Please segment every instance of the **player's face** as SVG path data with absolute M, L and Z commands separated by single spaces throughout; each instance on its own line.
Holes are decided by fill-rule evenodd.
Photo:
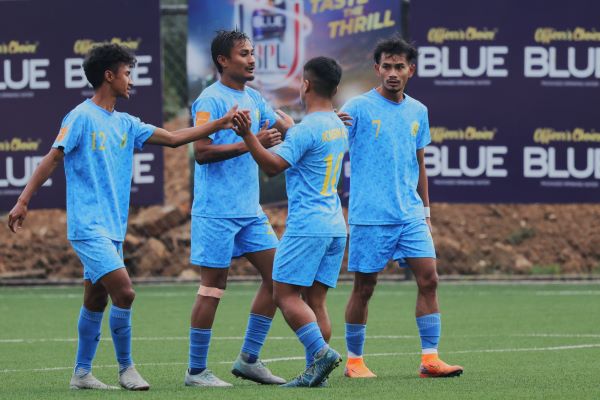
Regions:
M 111 75 L 112 77 L 110 84 L 116 96 L 120 98 L 130 98 L 130 91 L 133 85 L 133 81 L 131 77 L 131 67 L 125 64 L 121 64 L 118 69 L 116 73 Z
M 405 55 L 391 54 L 383 53 L 381 56 L 380 63 L 375 65 L 375 69 L 377 74 L 381 80 L 381 84 L 385 90 L 392 93 L 403 92 L 409 78 L 413 76 L 415 69 L 415 65 L 408 62 Z
M 254 79 L 255 62 L 254 53 L 254 49 L 250 41 L 246 40 L 244 41 L 237 41 L 234 47 L 231 51 L 230 58 L 225 60 L 224 71 L 234 79 L 242 81 L 250 81 Z

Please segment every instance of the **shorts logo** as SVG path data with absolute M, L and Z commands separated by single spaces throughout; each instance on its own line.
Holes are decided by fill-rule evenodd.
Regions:
M 59 130 L 59 133 L 56 139 L 57 142 L 61 142 L 66 136 L 68 132 L 69 127 L 67 126 L 63 127 Z
M 199 126 L 209 122 L 210 118 L 210 112 L 202 111 L 197 111 L 195 115 L 195 126 Z
M 414 121 L 411 126 L 411 134 L 412 136 L 416 136 L 419 130 L 420 124 L 416 121 Z
M 304 0 L 235 0 L 234 18 L 235 24 L 253 40 L 256 62 L 256 82 L 265 88 L 274 89 L 290 86 L 300 71 L 304 62 L 304 39 L 311 29 L 310 20 L 304 16 Z

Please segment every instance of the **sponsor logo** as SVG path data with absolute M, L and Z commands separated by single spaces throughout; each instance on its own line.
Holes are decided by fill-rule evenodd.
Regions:
M 73 53 L 80 55 L 86 55 L 92 48 L 100 45 L 112 43 L 121 45 L 135 51 L 139 49 L 142 39 L 133 39 L 129 38 L 125 40 L 121 38 L 115 37 L 110 40 L 100 41 L 94 41 L 90 39 L 80 39 L 75 41 L 73 47 Z
M 570 30 L 560 30 L 550 27 L 540 27 L 535 30 L 534 37 L 535 42 L 545 44 L 549 44 L 553 42 L 600 42 L 600 31 L 596 31 L 596 29 L 589 30 L 580 26 Z
M 304 60 L 304 39 L 310 29 L 310 21 L 304 16 L 303 1 L 299 0 L 258 0 L 251 2 L 236 0 L 234 14 L 235 25 L 248 34 L 253 41 L 256 64 L 256 82 L 268 89 L 275 89 L 288 86 L 301 71 Z
M 454 30 L 443 27 L 436 27 L 429 29 L 427 36 L 428 43 L 442 44 L 448 41 L 495 41 L 499 29 L 490 30 L 486 28 L 468 27 L 464 29 L 458 29 Z
M 199 126 L 208 122 L 209 122 L 211 116 L 210 112 L 204 111 L 197 111 L 195 115 L 195 126 Z
M 0 54 L 35 54 L 38 50 L 39 42 L 32 43 L 28 41 L 23 42 L 16 40 L 12 40 L 7 42 L 0 42 Z
M 430 132 L 433 143 L 442 143 L 449 140 L 462 141 L 475 141 L 479 140 L 484 141 L 491 141 L 495 139 L 497 133 L 497 129 L 478 128 L 473 126 L 468 126 L 464 128 L 459 128 L 453 129 L 445 127 L 439 127 L 435 126 L 430 128 Z

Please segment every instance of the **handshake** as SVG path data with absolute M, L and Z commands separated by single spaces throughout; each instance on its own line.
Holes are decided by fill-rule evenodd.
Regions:
M 223 129 L 231 129 L 242 138 L 247 135 L 251 135 L 252 120 L 250 110 L 238 110 L 237 106 L 233 106 L 223 118 L 224 122 Z M 281 143 L 283 135 L 275 126 L 273 128 L 269 128 L 269 122 L 267 119 L 256 136 L 258 140 L 265 148 L 269 148 Z M 285 126 L 290 126 L 294 124 L 293 119 L 282 111 L 277 109 L 277 112 L 283 121 Z

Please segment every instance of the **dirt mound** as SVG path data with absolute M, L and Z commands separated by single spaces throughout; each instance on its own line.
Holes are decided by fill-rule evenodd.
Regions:
M 600 205 L 490 205 L 433 203 L 432 217 L 440 274 L 521 274 L 600 273 Z M 185 146 L 177 149 L 165 149 L 165 206 L 156 206 L 131 210 L 128 234 L 124 245 L 125 261 L 132 275 L 141 277 L 168 276 L 196 277 L 196 270 L 189 265 L 190 231 L 190 198 L 189 189 L 190 180 L 187 156 L 188 150 Z M 0 278 L 40 278 L 53 279 L 82 277 L 80 262 L 66 238 L 66 216 L 64 210 L 34 210 L 29 213 L 24 228 L 15 236 L 6 228 L 6 215 L 0 216 L 5 225 L 0 230 Z M 267 208 L 266 212 L 278 235 L 284 232 L 287 209 Z M 254 270 L 246 260 L 242 258 L 234 261 L 230 275 L 254 274 Z M 169 127 L 186 126 L 187 116 L 169 123 Z M 386 273 L 398 273 L 393 268 Z

